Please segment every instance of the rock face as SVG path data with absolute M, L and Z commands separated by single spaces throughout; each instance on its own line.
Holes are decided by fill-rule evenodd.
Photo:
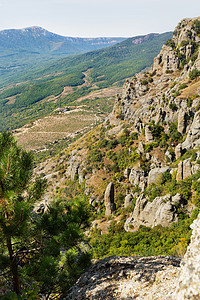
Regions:
M 145 172 L 143 170 L 139 170 L 134 168 L 132 168 L 129 176 L 129 180 L 132 184 L 136 186 L 138 185 L 142 190 L 143 191 L 146 186 L 147 180 L 147 178 L 145 176 Z
M 114 185 L 113 183 L 109 183 L 106 189 L 104 197 L 105 205 L 106 209 L 105 214 L 105 216 L 110 216 L 115 211 L 116 207 L 114 200 Z
M 181 203 L 181 195 L 177 194 L 174 196 L 168 195 L 161 197 L 157 197 L 151 202 L 148 201 L 143 194 L 137 198 L 135 208 L 133 212 L 130 217 L 126 221 L 124 227 L 126 231 L 134 231 L 138 229 L 141 224 L 146 226 L 153 227 L 157 225 L 168 226 L 173 222 L 178 221 L 177 208 Z
M 67 296 L 62 297 L 63 300 L 75 300 L 92 299 L 96 300 L 127 299 L 136 299 L 140 300 L 145 299 L 153 299 L 166 300 L 173 299 L 171 296 L 177 284 L 178 278 L 178 273 L 180 262 L 180 258 L 160 256 L 162 257 L 148 257 L 144 258 L 138 257 L 112 257 L 106 258 L 95 263 L 88 271 L 84 273 L 73 287 L 72 287 Z
M 191 242 L 188 248 L 183 260 L 181 264 L 181 269 L 179 281 L 178 288 L 177 288 L 173 298 L 177 300 L 191 299 L 196 299 L 196 300 L 200 299 L 200 243 L 200 214 L 196 220 L 195 220 L 191 226 L 192 230 L 193 230 L 192 233 Z
M 185 141 L 182 145 L 182 147 L 186 149 L 190 149 L 195 147 L 199 145 L 200 145 L 200 111 L 199 111 L 195 113 L 194 119 L 189 131 L 187 135 L 187 137 Z
M 161 174 L 170 170 L 169 167 L 163 167 L 161 168 L 155 168 L 150 171 L 148 177 L 148 185 L 149 185 L 156 182 L 156 181 Z
M 124 206 L 125 208 L 129 207 L 132 203 L 133 199 L 133 195 L 132 194 L 128 194 L 127 196 L 126 194 Z

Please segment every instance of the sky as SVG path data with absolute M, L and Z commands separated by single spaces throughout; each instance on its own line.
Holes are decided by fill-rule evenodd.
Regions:
M 107 36 L 114 37 L 118 36 L 129 37 L 155 32 L 161 33 L 168 31 L 173 31 L 176 25 L 184 18 L 188 18 L 200 16 L 200 1 L 198 0 L 142 0 L 50 0 L 0 0 L 0 30 L 9 29 L 18 29 L 33 26 L 40 26 L 50 31 L 64 36 L 83 37 L 92 37 Z

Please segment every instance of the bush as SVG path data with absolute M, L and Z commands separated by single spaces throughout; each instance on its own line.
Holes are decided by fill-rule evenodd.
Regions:
M 170 39 L 166 41 L 165 44 L 165 45 L 170 46 L 173 50 L 175 47 L 175 42 L 171 39 Z
M 189 74 L 190 79 L 193 80 L 199 76 L 200 75 L 200 71 L 196 70 L 198 69 L 193 69 Z

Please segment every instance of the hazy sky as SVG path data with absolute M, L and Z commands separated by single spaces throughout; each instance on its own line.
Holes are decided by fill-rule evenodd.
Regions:
M 0 0 L 0 30 L 15 28 L 22 28 L 32 26 L 40 26 L 55 33 L 67 36 L 94 37 L 97 36 L 132 36 L 154 32 L 162 32 L 174 30 L 174 28 L 181 19 L 188 17 L 194 17 L 200 15 L 200 0 L 169 0 L 165 1 L 159 0 L 72 0 Z

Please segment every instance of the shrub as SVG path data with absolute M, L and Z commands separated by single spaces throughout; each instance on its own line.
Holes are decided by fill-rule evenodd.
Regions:
M 193 80 L 199 76 L 200 75 L 200 71 L 196 70 L 198 69 L 193 69 L 189 74 L 190 79 Z
M 170 46 L 173 50 L 175 47 L 175 42 L 171 39 L 170 39 L 166 41 L 165 44 L 165 45 Z

